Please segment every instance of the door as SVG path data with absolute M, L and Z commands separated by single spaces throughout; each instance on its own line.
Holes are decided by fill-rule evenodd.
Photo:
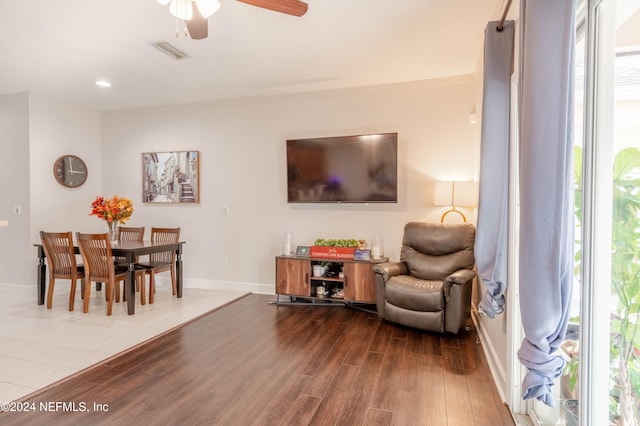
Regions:
M 375 286 L 374 277 L 372 269 L 373 264 L 369 263 L 349 262 L 344 262 L 343 268 L 345 280 L 344 283 L 344 294 L 345 300 L 370 303 L 375 303 L 376 298 L 375 293 Z
M 574 293 L 569 328 L 562 349 L 568 361 L 562 376 L 554 387 L 558 393 L 556 408 L 548 408 L 535 400 L 531 414 L 541 424 L 619 425 L 626 426 L 640 424 L 640 320 L 639 260 L 640 244 L 640 116 L 640 3 L 636 0 L 588 0 L 586 17 L 579 19 L 576 55 L 576 210 L 576 261 Z M 585 24 L 587 28 L 586 34 L 579 31 Z
M 309 260 L 304 260 L 278 257 L 276 260 L 276 293 L 281 294 L 303 296 L 310 296 L 310 289 L 309 280 L 311 267 Z

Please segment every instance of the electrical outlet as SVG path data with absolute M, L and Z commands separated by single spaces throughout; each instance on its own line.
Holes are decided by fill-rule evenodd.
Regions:
M 224 266 L 229 266 L 229 258 L 225 256 L 225 257 L 222 258 L 223 267 Z
M 223 206 L 223 210 L 224 216 L 228 216 L 229 212 L 229 208 L 225 206 L 224 208 Z

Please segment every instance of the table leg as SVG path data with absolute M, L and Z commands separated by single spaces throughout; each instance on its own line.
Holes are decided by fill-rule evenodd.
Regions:
M 37 289 L 38 305 L 43 305 L 45 300 L 46 276 L 46 270 L 45 255 L 43 246 L 38 246 L 38 255 L 37 278 Z
M 128 315 L 133 315 L 135 312 L 135 266 L 134 259 L 128 259 L 129 265 L 127 276 L 125 282 L 125 292 L 127 292 L 127 307 Z
M 176 280 L 177 294 L 177 298 L 182 298 L 183 291 L 183 275 L 182 266 L 181 251 L 181 247 L 177 250 L 176 261 Z

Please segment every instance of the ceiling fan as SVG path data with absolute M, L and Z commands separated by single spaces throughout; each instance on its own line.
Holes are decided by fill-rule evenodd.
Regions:
M 219 0 L 157 0 L 160 4 L 165 5 L 169 4 L 170 13 L 176 17 L 185 21 L 188 32 L 192 39 L 203 39 L 208 37 L 208 18 L 216 12 L 220 6 Z M 305 14 L 308 8 L 308 4 L 299 0 L 236 0 L 244 3 L 282 13 L 299 17 Z M 192 6 L 194 2 L 196 7 Z

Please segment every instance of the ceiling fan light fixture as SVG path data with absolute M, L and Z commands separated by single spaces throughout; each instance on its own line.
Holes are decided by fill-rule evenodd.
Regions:
M 187 20 L 191 20 L 193 16 L 193 9 L 192 0 L 171 0 L 169 8 L 171 14 L 176 17 L 180 19 Z
M 220 4 L 218 0 L 195 0 L 198 10 L 205 19 L 211 16 L 220 8 Z

